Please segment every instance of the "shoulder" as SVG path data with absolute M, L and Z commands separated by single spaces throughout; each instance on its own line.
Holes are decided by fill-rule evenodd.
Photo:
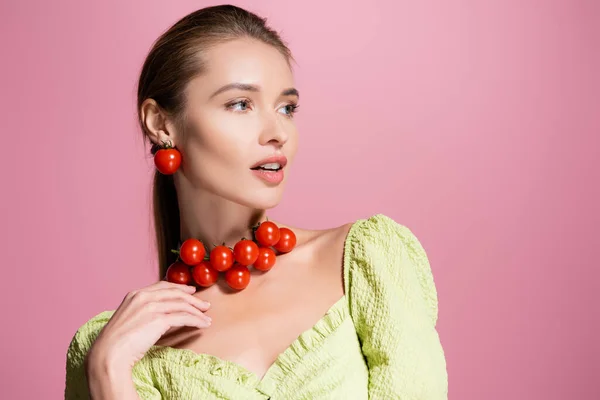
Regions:
M 393 244 L 415 244 L 416 237 L 408 227 L 397 222 L 393 219 L 385 214 L 375 214 L 367 218 L 357 220 L 353 225 L 353 239 L 366 244 L 372 244 L 384 247 Z
M 438 308 L 437 292 L 427 254 L 422 244 L 410 228 L 383 214 L 375 214 L 368 218 L 356 220 L 350 229 L 346 243 L 344 277 L 345 285 L 347 292 L 351 298 L 380 296 L 384 298 L 402 298 L 409 299 L 415 303 L 421 303 L 424 311 L 430 316 L 434 324 L 437 320 Z M 368 301 L 379 301 L 382 299 L 376 298 Z
M 67 364 L 74 365 L 82 364 L 89 349 L 96 339 L 102 329 L 110 319 L 114 312 L 114 310 L 109 311 L 104 311 L 95 315 L 78 328 L 72 337 L 67 350 Z
M 314 253 L 317 259 L 322 261 L 318 264 L 323 264 L 324 258 L 334 258 L 332 265 L 339 265 L 338 259 L 348 265 L 352 260 L 376 257 L 396 261 L 401 257 L 408 257 L 416 260 L 422 258 L 425 252 L 419 241 L 409 228 L 396 222 L 391 218 L 383 214 L 375 214 L 367 218 L 354 220 L 331 228 L 320 230 L 309 230 L 301 231 L 300 236 L 304 239 L 300 241 Z M 382 266 L 381 261 L 373 266 L 378 267 Z
M 110 310 L 101 312 L 95 315 L 78 328 L 73 337 L 75 339 L 77 339 L 81 342 L 89 341 L 90 339 L 95 340 L 97 336 L 102 329 L 110 319 L 114 312 L 114 310 Z
M 369 257 L 378 256 L 389 261 L 397 261 L 401 259 L 407 259 L 412 262 L 420 264 L 427 262 L 425 250 L 419 240 L 410 228 L 397 222 L 393 219 L 383 214 L 375 214 L 368 218 L 356 220 L 351 226 L 348 233 L 347 243 L 350 247 L 350 255 L 357 257 Z

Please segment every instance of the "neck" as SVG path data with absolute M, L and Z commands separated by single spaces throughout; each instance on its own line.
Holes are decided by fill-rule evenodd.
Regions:
M 232 247 L 243 237 L 247 239 L 252 239 L 252 227 L 265 220 L 265 210 L 252 208 L 244 206 L 203 190 L 195 189 L 192 194 L 178 189 L 178 199 L 180 215 L 180 237 L 181 243 L 189 238 L 195 238 L 202 241 L 208 252 L 216 245 L 224 245 Z

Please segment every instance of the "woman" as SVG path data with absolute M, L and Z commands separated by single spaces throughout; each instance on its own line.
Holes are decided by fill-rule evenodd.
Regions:
M 159 38 L 146 59 L 139 81 L 138 98 L 139 123 L 146 138 L 152 143 L 157 167 L 154 183 L 154 211 L 161 281 L 129 293 L 115 311 L 104 311 L 86 322 L 73 337 L 67 353 L 66 398 L 125 399 L 315 399 L 364 399 L 369 398 L 440 399 L 447 398 L 447 379 L 444 355 L 435 326 L 437 318 L 437 295 L 427 257 L 417 238 L 407 228 L 380 214 L 327 230 L 305 230 L 275 222 L 268 223 L 265 211 L 277 205 L 298 145 L 294 121 L 299 95 L 294 86 L 290 50 L 260 17 L 229 4 L 202 9 L 183 18 Z M 253 258 L 253 243 L 260 242 L 255 227 L 271 227 L 270 249 Z M 182 247 L 190 239 L 200 240 L 206 250 L 202 255 L 198 246 L 189 252 Z M 169 150 L 175 157 L 168 166 L 157 152 Z M 227 247 L 233 247 L 236 264 L 224 260 Z M 192 283 L 184 271 L 195 271 Z M 215 283 L 218 268 L 225 271 Z M 242 238 L 252 240 L 237 248 Z M 243 266 L 253 262 L 255 269 Z M 244 264 L 245 255 L 253 259 Z

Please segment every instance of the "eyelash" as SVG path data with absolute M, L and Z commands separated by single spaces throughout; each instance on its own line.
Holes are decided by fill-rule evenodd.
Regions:
M 299 105 L 295 103 L 291 103 L 284 106 L 287 107 L 291 107 L 291 112 L 288 114 L 286 114 L 286 117 L 291 118 L 293 118 L 299 107 Z M 249 103 L 250 105 L 251 101 L 246 99 L 245 99 L 243 100 L 239 100 L 232 103 L 230 103 L 226 105 L 226 109 L 230 110 L 236 105 L 242 103 Z M 236 112 L 246 112 L 244 111 L 233 111 Z

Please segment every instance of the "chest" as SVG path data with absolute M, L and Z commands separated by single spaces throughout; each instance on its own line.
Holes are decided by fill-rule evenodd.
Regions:
M 160 351 L 161 362 L 156 363 L 152 357 L 142 359 L 135 367 L 146 372 L 142 376 L 148 376 L 148 370 L 152 378 L 151 384 L 161 393 L 168 394 L 162 398 L 180 397 L 185 398 L 272 399 L 273 400 L 298 398 L 307 399 L 323 398 L 340 399 L 368 399 L 368 369 L 344 298 L 336 304 L 326 318 L 319 321 L 318 328 L 305 331 L 274 364 L 262 366 L 263 370 L 259 370 L 260 364 L 255 360 L 258 353 L 248 352 L 245 359 L 237 359 L 236 365 L 219 361 L 203 353 L 197 357 L 190 352 Z
M 204 329 L 195 329 L 185 328 L 161 339 L 159 344 L 179 348 L 189 349 L 199 354 L 209 354 L 224 360 L 233 362 L 262 377 L 280 355 L 305 331 L 311 329 L 343 295 L 343 291 L 339 269 L 323 268 L 297 260 L 279 263 L 272 270 L 266 273 L 253 272 L 250 284 L 243 292 L 229 293 L 226 288 L 214 287 L 195 295 L 200 298 L 211 302 L 211 309 L 205 313 L 213 319 L 211 327 Z

